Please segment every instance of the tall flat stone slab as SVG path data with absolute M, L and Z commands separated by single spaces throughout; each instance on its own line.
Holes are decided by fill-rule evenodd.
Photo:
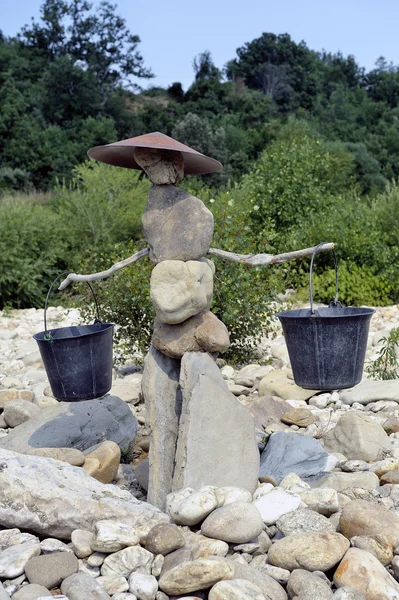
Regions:
M 155 263 L 165 260 L 198 260 L 208 252 L 213 235 L 214 225 L 213 215 L 200 199 L 191 196 L 183 190 L 172 185 L 153 185 L 150 191 L 146 207 L 142 219 L 143 231 L 150 248 L 150 260 Z
M 205 353 L 187 353 L 182 357 L 180 380 L 183 399 L 178 438 L 173 483 L 173 490 L 189 487 L 198 489 L 205 485 L 228 486 L 242 487 L 253 493 L 257 484 L 259 472 L 259 453 L 255 437 L 255 430 L 253 418 L 228 389 L 219 369 L 211 356 Z
M 181 393 L 179 385 L 180 361 L 166 356 L 151 346 L 144 363 L 144 370 L 142 382 L 142 390 L 145 401 L 146 411 L 146 422 L 151 426 L 151 437 L 149 453 L 149 475 L 148 502 L 159 508 L 164 509 L 167 495 L 172 491 L 172 485 L 179 420 L 181 409 Z

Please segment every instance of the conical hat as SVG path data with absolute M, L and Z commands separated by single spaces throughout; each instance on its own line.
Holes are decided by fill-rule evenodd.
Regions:
M 93 158 L 102 162 L 116 166 L 134 169 L 141 169 L 134 159 L 133 148 L 138 147 L 160 149 L 182 152 L 184 160 L 184 170 L 185 174 L 202 174 L 218 172 L 222 169 L 221 163 L 214 159 L 204 155 L 164 134 L 157 132 L 156 132 L 120 141 L 106 145 L 94 147 L 88 151 L 88 155 Z

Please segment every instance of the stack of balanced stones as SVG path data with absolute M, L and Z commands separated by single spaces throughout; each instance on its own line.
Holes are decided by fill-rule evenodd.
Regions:
M 215 362 L 215 356 L 229 347 L 229 335 L 226 327 L 210 310 L 212 300 L 215 265 L 207 257 L 214 231 L 213 216 L 203 202 L 176 186 L 188 172 L 198 174 L 220 171 L 221 164 L 161 133 L 153 133 L 93 149 L 88 153 L 92 157 L 113 165 L 144 170 L 152 184 L 142 220 L 143 231 L 149 247 L 149 258 L 155 265 L 151 275 L 150 294 L 156 313 L 151 346 L 145 360 L 143 387 L 147 416 L 146 421 L 152 429 L 149 457 L 149 478 L 148 501 L 161 509 L 165 508 L 166 496 L 173 491 L 189 487 L 197 489 L 205 485 L 237 485 L 254 492 L 257 484 L 259 460 L 253 420 L 230 392 Z M 220 445 L 215 449 L 215 438 Z

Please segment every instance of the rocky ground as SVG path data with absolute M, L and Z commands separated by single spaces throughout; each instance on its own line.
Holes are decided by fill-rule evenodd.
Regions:
M 0 314 L 0 563 L 0 600 L 70 599 L 163 600 L 182 596 L 213 600 L 399 600 L 399 380 L 379 383 L 365 379 L 356 388 L 329 393 L 305 391 L 294 384 L 283 337 L 276 325 L 276 338 L 265 338 L 259 351 L 259 363 L 236 369 L 220 360 L 218 364 L 229 389 L 254 418 L 260 454 L 259 485 L 253 494 L 242 488 L 208 486 L 198 490 L 187 488 L 168 496 L 165 513 L 146 503 L 147 455 L 150 441 L 141 394 L 141 372 L 132 363 L 117 371 L 109 397 L 83 403 L 60 403 L 52 397 L 33 334 L 43 329 L 43 311 L 31 309 Z M 399 307 L 378 308 L 372 320 L 366 361 L 376 358 L 380 338 L 399 323 Z M 61 327 L 80 322 L 77 312 L 54 307 L 49 310 L 50 327 Z

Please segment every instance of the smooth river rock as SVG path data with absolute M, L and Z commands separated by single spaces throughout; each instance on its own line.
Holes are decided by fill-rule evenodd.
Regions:
M 341 401 L 345 404 L 351 405 L 356 402 L 364 405 L 381 400 L 386 401 L 394 401 L 399 403 L 399 379 L 393 380 L 383 380 L 379 381 L 367 380 L 350 389 L 341 391 L 339 395 Z
M 184 562 L 162 574 L 159 580 L 159 588 L 168 595 L 179 595 L 209 588 L 221 580 L 228 580 L 233 578 L 234 574 L 234 565 L 225 559 L 209 558 L 202 558 L 192 561 Z
M 341 453 L 349 459 L 357 459 L 370 462 L 376 461 L 382 457 L 382 452 L 389 447 L 389 438 L 381 425 L 370 417 L 359 412 L 353 412 L 351 411 L 343 415 L 339 420 L 336 426 L 325 434 L 323 438 L 326 449 L 332 452 L 337 452 Z
M 151 274 L 150 287 L 150 296 L 157 312 L 157 316 L 161 322 L 172 324 L 180 323 L 204 310 L 209 310 L 213 292 L 213 284 L 214 264 L 209 260 L 204 258 L 198 261 L 191 260 L 186 262 L 175 260 L 167 260 L 156 265 Z
M 168 517 L 153 506 L 135 499 L 129 492 L 112 485 L 103 484 L 94 479 L 81 468 L 47 458 L 17 454 L 6 450 L 0 450 L 1 477 L 0 496 L 0 525 L 7 528 L 16 527 L 63 539 L 69 539 L 73 530 L 80 529 L 92 531 L 97 521 L 109 518 L 117 518 L 133 526 L 144 526 L 150 528 L 160 522 L 169 521 Z
M 258 509 L 252 504 L 244 502 L 235 502 L 214 510 L 205 520 L 202 524 L 201 529 L 201 533 L 209 537 L 225 541 L 226 542 L 240 544 L 249 542 L 257 537 L 261 532 L 263 528 L 263 523 L 261 515 Z
M 0 447 L 11 451 L 25 453 L 34 448 L 74 448 L 83 451 L 106 440 L 110 440 L 118 444 L 122 452 L 129 453 L 132 449 L 138 427 L 137 421 L 126 403 L 114 396 L 107 396 L 101 399 L 76 402 L 64 402 L 40 410 L 40 414 L 17 426 L 4 438 L 0 440 Z
M 350 546 L 349 542 L 343 535 L 333 532 L 318 532 L 316 533 L 294 534 L 275 542 L 269 550 L 268 555 L 269 562 L 274 565 L 291 571 L 294 569 L 303 568 L 309 571 L 315 571 L 319 570 L 324 572 L 329 570 L 340 561 Z
M 240 487 L 253 492 L 257 485 L 259 469 L 259 453 L 255 437 L 255 428 L 253 418 L 228 389 L 218 367 L 212 357 L 205 353 L 188 353 L 183 356 L 181 364 L 180 382 L 183 398 L 178 437 L 173 484 L 173 489 L 178 490 L 190 487 L 197 490 L 206 485 Z
M 334 582 L 337 587 L 350 586 L 365 596 L 366 600 L 396 600 L 399 596 L 399 584 L 387 571 L 375 556 L 366 551 L 356 548 L 350 548 L 345 555 L 334 575 Z
M 399 516 L 394 512 L 380 505 L 362 500 L 354 500 L 344 507 L 340 519 L 340 532 L 349 539 L 355 536 L 372 536 L 383 535 L 389 540 L 395 549 L 399 544 Z

